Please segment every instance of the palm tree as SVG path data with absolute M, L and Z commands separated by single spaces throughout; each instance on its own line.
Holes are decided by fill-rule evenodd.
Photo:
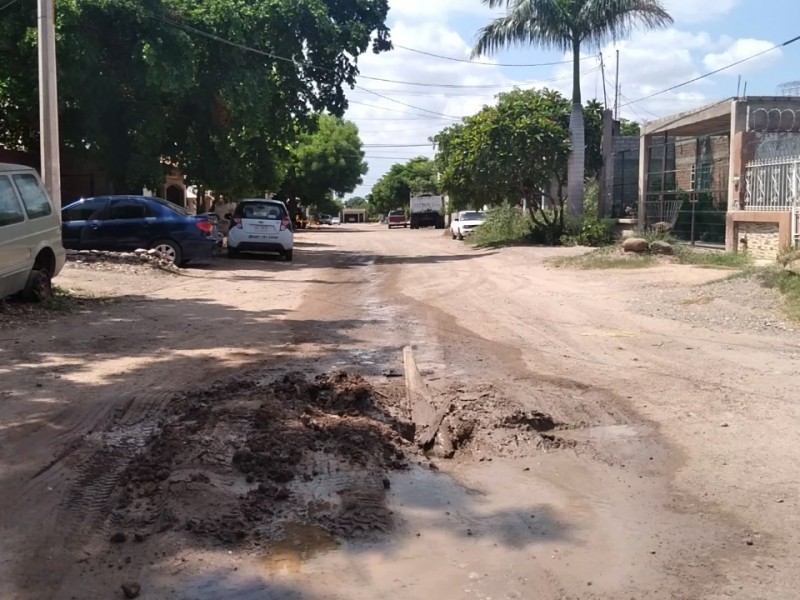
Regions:
M 583 213 L 583 203 L 585 160 L 585 139 L 580 80 L 581 49 L 584 44 L 597 49 L 610 40 L 615 41 L 628 36 L 635 27 L 655 29 L 667 26 L 674 22 L 659 0 L 481 0 L 484 4 L 493 9 L 505 6 L 507 14 L 494 20 L 480 30 L 472 53 L 473 57 L 489 54 L 504 47 L 516 45 L 531 45 L 573 53 L 573 80 L 572 109 L 569 126 L 572 149 L 568 165 L 568 207 L 571 214 L 580 217 Z

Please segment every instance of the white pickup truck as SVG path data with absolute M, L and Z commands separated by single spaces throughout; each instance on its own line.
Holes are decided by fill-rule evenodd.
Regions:
M 457 239 L 462 240 L 471 233 L 484 222 L 486 217 L 485 213 L 478 211 L 462 211 L 455 214 L 450 225 L 452 239 Z

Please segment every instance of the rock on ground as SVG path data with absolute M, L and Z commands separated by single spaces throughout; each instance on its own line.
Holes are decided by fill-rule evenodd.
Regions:
M 632 237 L 627 239 L 623 241 L 622 247 L 623 251 L 633 253 L 646 253 L 649 249 L 649 244 L 645 239 Z

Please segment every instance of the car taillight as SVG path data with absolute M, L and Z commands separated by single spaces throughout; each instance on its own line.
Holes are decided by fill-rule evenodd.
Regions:
M 282 218 L 281 223 L 280 230 L 283 231 L 288 230 L 286 229 L 291 229 L 291 221 L 289 217 L 288 216 Z
M 198 228 L 206 234 L 210 235 L 213 230 L 213 226 L 211 222 L 205 221 L 199 221 L 195 223 Z
M 234 217 L 233 221 L 234 223 L 234 227 L 240 229 L 244 228 L 243 227 L 242 223 L 242 219 L 237 217 Z

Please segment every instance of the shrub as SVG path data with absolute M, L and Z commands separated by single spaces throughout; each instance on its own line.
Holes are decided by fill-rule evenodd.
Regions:
M 584 212 L 584 218 L 578 221 L 572 220 L 567 222 L 564 235 L 560 239 L 562 244 L 572 246 L 576 245 L 598 247 L 607 246 L 614 243 L 614 221 L 610 219 L 599 219 L 599 187 L 597 183 L 592 181 L 587 183 L 585 191 Z
M 529 216 L 520 209 L 514 206 L 504 204 L 488 211 L 486 221 L 472 233 L 470 239 L 473 244 L 484 247 L 526 243 L 531 243 L 533 229 Z

